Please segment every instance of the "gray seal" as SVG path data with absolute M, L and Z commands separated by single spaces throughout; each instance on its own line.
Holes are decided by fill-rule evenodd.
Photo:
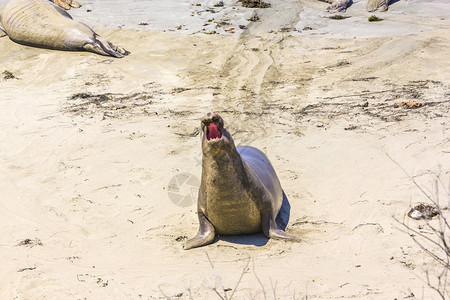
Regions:
M 347 7 L 351 4 L 351 0 L 318 0 L 324 2 L 331 4 L 327 9 L 328 12 L 337 12 L 346 11 Z M 386 11 L 388 8 L 389 0 L 367 0 L 366 9 L 368 12 L 372 12 L 377 10 L 382 11 Z
M 389 10 L 388 9 L 389 0 L 368 0 L 366 6 L 366 10 L 369 12 L 373 12 L 377 10 L 381 11 L 381 12 Z
M 80 8 L 82 5 L 78 2 L 75 0 L 49 0 L 52 2 L 62 8 L 66 10 L 70 10 L 72 8 Z
M 0 16 L 0 29 L 12 40 L 18 43 L 30 46 L 61 50 L 84 51 L 88 51 L 108 56 L 120 58 L 130 53 L 124 49 L 115 46 L 104 38 L 95 33 L 90 27 L 80 22 L 74 21 L 70 15 L 63 9 L 52 3 L 46 0 L 10 0 L 4 6 Z
M 202 171 L 201 182 L 198 199 L 198 207 L 199 231 L 195 237 L 185 242 L 184 249 L 189 249 L 210 244 L 214 241 L 215 235 L 231 235 L 252 234 L 262 232 L 269 238 L 278 238 L 299 241 L 299 237 L 293 236 L 278 228 L 276 218 L 281 208 L 283 200 L 283 191 L 279 180 L 274 169 L 265 154 L 256 148 L 248 146 L 240 146 L 236 147 L 230 133 L 225 129 L 223 120 L 218 114 L 208 113 L 201 119 L 202 139 Z
M 66 10 L 70 10 L 72 8 L 80 8 L 82 5 L 78 2 L 75 0 L 49 0 L 51 1 L 55 4 L 62 8 Z
M 325 2 L 331 4 L 327 9 L 328 12 L 340 12 L 344 11 L 345 12 L 350 3 L 351 0 L 321 0 L 319 1 Z

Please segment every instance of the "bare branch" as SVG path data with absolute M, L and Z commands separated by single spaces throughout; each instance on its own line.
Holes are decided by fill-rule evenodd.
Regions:
M 386 156 L 398 166 L 405 174 L 415 185 L 425 196 L 428 199 L 434 204 L 436 204 L 435 202 L 430 195 L 427 194 L 422 187 L 420 187 L 413 177 L 407 173 L 405 169 L 397 162 L 388 154 L 386 152 Z
M 261 287 L 263 292 L 264 298 L 266 300 L 266 294 L 264 286 L 260 280 L 256 273 L 255 268 L 254 259 L 253 262 L 253 272 L 257 280 Z
M 249 264 L 250 262 L 250 256 L 249 256 L 246 264 L 243 270 L 237 283 L 236 284 L 235 288 L 234 288 L 232 293 L 229 299 L 231 300 L 233 296 L 236 291 L 238 286 L 241 281 L 243 276 L 246 272 Z
M 224 300 L 228 300 L 226 293 L 221 281 L 220 277 L 217 273 L 211 260 L 207 252 L 205 252 L 208 259 L 208 261 L 209 261 L 216 279 L 215 282 L 215 286 L 217 282 L 219 282 L 222 289 L 224 293 L 225 297 L 222 297 L 217 290 L 216 285 L 213 289 L 216 294 L 220 297 L 220 299 Z
M 395 222 L 396 221 L 407 229 L 408 231 L 404 232 L 411 236 L 412 235 L 408 232 L 410 231 L 422 237 L 440 248 L 445 251 L 445 248 L 437 242 L 421 233 L 418 231 L 414 229 L 408 225 L 404 223 L 399 221 L 394 217 Z
M 440 189 L 441 186 L 447 195 L 449 202 L 446 210 L 450 210 L 450 195 L 449 191 L 450 187 L 450 181 L 449 184 L 449 189 L 447 189 L 443 183 L 439 173 L 434 173 L 432 191 L 427 192 L 416 182 L 414 177 L 408 174 L 404 168 L 387 154 L 386 154 L 406 175 L 430 202 L 434 204 L 436 209 L 439 226 L 437 227 L 432 225 L 427 220 L 426 224 L 426 228 L 431 231 L 432 235 L 428 236 L 421 232 L 413 228 L 405 222 L 404 218 L 402 223 L 394 217 L 395 220 L 402 225 L 415 243 L 433 259 L 444 267 L 442 271 L 437 277 L 437 283 L 431 281 L 429 271 L 425 271 L 427 285 L 433 290 L 438 293 L 441 299 L 445 300 L 450 291 L 448 284 L 448 276 L 450 269 L 450 250 L 449 245 L 450 241 L 450 237 L 447 233 L 450 228 L 448 219 L 444 216 L 439 199 Z M 429 245 L 438 247 L 430 249 Z
M 275 287 L 273 286 L 271 278 L 270 281 L 273 293 L 274 300 L 278 299 L 276 297 L 276 290 L 277 282 L 275 282 Z

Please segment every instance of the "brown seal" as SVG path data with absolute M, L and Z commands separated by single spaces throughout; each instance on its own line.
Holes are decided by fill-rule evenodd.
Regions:
M 75 8 L 80 8 L 82 5 L 80 3 L 75 0 L 49 0 L 52 2 L 62 8 L 66 10 L 70 10 L 72 7 Z
M 389 0 L 367 0 L 366 9 L 368 12 L 372 12 L 378 10 L 383 12 L 388 10 Z
M 327 9 L 328 12 L 340 12 L 344 11 L 345 12 L 350 3 L 351 0 L 318 0 L 324 2 L 331 4 Z
M 201 119 L 202 136 L 202 174 L 198 200 L 198 206 L 199 230 L 196 236 L 185 243 L 184 249 L 189 249 L 206 245 L 214 242 L 215 234 L 224 235 L 252 234 L 262 232 L 269 238 L 278 238 L 300 241 L 299 237 L 293 236 L 278 228 L 275 220 L 281 208 L 283 200 L 283 191 L 279 180 L 271 164 L 265 154 L 256 148 L 248 146 L 240 146 L 236 147 L 230 133 L 225 129 L 223 120 L 218 114 L 208 113 Z
M 10 39 L 18 43 L 36 47 L 38 47 L 61 50 L 88 51 L 104 55 L 120 58 L 130 53 L 123 48 L 115 46 L 104 38 L 95 33 L 90 27 L 80 22 L 74 21 L 70 15 L 64 10 L 58 6 L 46 0 L 10 0 L 4 6 L 0 16 L 0 29 L 8 35 Z
M 351 4 L 351 0 L 318 0 L 324 2 L 331 4 L 327 9 L 328 12 L 337 12 L 346 11 L 347 7 Z M 367 0 L 366 9 L 368 12 L 372 12 L 378 10 L 382 11 L 386 11 L 388 8 L 389 0 Z

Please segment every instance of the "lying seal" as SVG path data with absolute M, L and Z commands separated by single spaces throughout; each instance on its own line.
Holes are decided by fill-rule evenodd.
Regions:
M 366 9 L 368 12 L 372 12 L 378 10 L 384 12 L 382 11 L 387 11 L 388 9 L 389 0 L 368 0 L 367 2 Z
M 254 147 L 246 146 L 235 147 L 234 142 L 230 134 L 224 127 L 223 119 L 215 113 L 209 113 L 202 118 L 201 125 L 203 134 L 202 141 L 202 174 L 198 202 L 199 231 L 194 238 L 186 241 L 184 249 L 189 249 L 206 245 L 214 242 L 215 234 L 224 235 L 250 234 L 262 232 L 268 237 L 295 240 L 301 239 L 289 234 L 278 228 L 275 220 L 281 208 L 283 199 L 283 192 L 278 178 L 266 155 Z
M 70 10 L 72 7 L 75 8 L 80 8 L 82 5 L 80 3 L 75 0 L 49 0 L 52 2 L 62 8 L 66 10 Z
M 345 11 L 350 4 L 352 0 L 318 0 L 324 2 L 331 4 L 327 9 L 328 12 L 338 12 Z M 368 12 L 372 12 L 378 9 L 381 11 L 385 11 L 389 8 L 388 7 L 389 0 L 368 0 L 367 2 L 366 9 Z
M 319 1 L 325 2 L 331 4 L 327 9 L 328 12 L 337 12 L 346 11 L 346 10 L 349 5 L 351 0 L 321 0 Z
M 115 46 L 102 37 L 97 34 L 88 26 L 80 22 L 74 21 L 70 15 L 64 10 L 52 3 L 46 0 L 10 0 L 5 5 L 0 16 L 0 29 L 8 35 L 10 39 L 18 43 L 32 46 L 60 50 L 83 50 L 114 57 L 120 58 L 130 53 L 123 48 Z

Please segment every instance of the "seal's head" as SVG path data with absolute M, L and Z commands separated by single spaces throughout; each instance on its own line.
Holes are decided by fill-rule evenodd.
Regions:
M 211 154 L 215 155 L 221 152 L 227 152 L 231 151 L 235 149 L 234 142 L 231 136 L 228 131 L 224 127 L 224 122 L 221 116 L 213 112 L 208 112 L 201 120 L 201 129 L 203 134 L 202 141 L 202 149 L 204 154 Z

